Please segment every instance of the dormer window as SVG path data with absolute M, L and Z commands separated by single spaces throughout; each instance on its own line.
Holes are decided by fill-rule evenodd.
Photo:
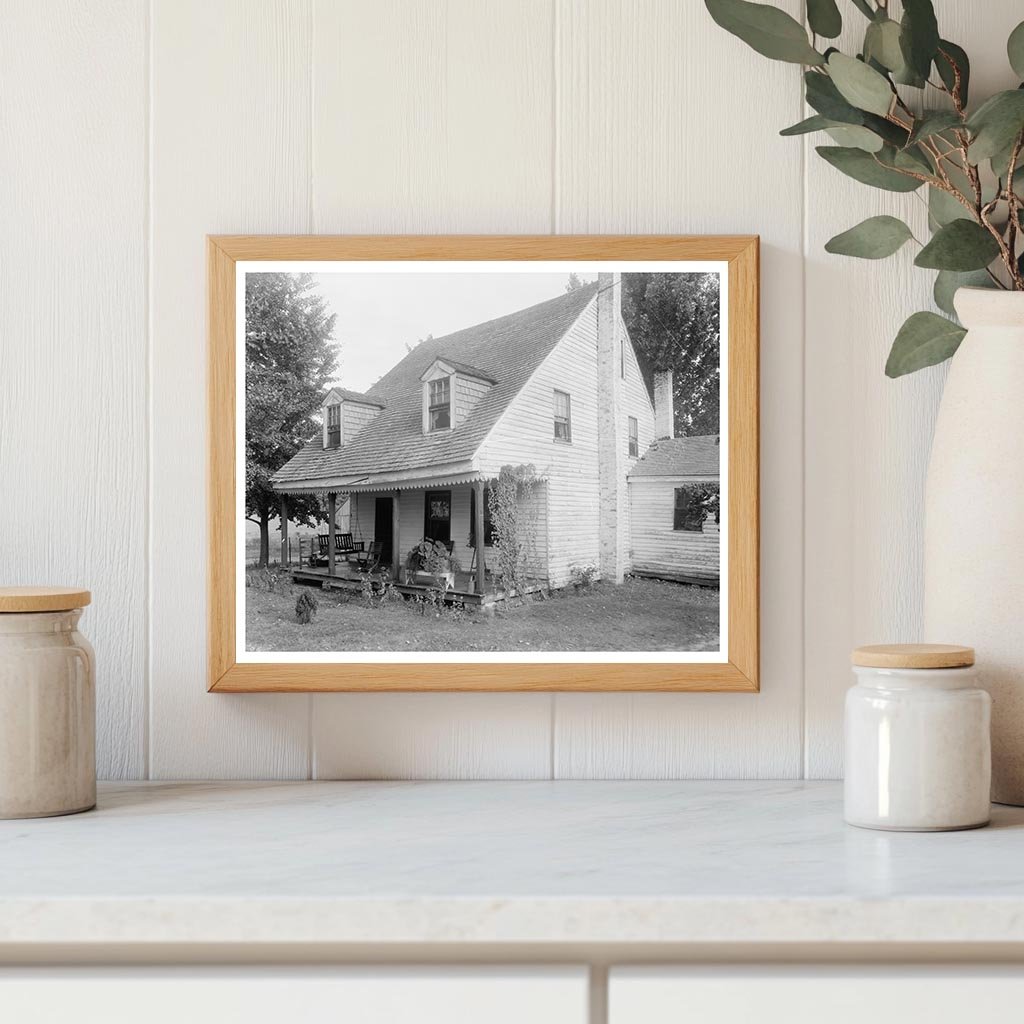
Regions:
M 327 421 L 326 448 L 333 448 L 340 447 L 341 443 L 341 404 L 332 404 L 327 406 Z
M 495 383 L 494 379 L 483 371 L 444 356 L 437 356 L 419 377 L 422 383 L 422 427 L 424 434 L 458 429 L 459 425 L 469 416 L 480 399 Z
M 428 382 L 429 393 L 428 398 L 428 428 L 430 432 L 449 429 L 452 421 L 451 410 L 451 377 L 445 376 Z

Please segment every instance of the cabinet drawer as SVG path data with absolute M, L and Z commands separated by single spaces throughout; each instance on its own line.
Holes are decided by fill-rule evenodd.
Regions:
M 315 1024 L 525 1024 L 588 1024 L 588 976 L 585 968 L 343 968 L 339 969 L 243 968 L 182 968 L 134 968 L 0 969 L 0 1020 L 15 1024 L 139 1024 Z
M 615 968 L 609 974 L 609 1024 L 775 1024 L 904 1024 L 923 1020 L 931 1024 L 961 1024 L 994 1014 L 993 1019 L 1016 1019 L 1024 1002 L 1024 968 L 879 967 L 841 968 L 810 966 L 803 968 Z

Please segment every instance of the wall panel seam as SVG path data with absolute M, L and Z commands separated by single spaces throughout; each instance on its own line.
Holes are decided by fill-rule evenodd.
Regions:
M 152 688 L 153 666 L 152 658 L 153 558 L 152 508 L 153 504 L 153 393 L 153 246 L 154 242 L 153 183 L 153 100 L 154 96 L 153 81 L 154 49 L 153 44 L 154 0 L 149 0 L 146 13 L 146 109 L 145 132 L 146 199 L 145 248 L 146 257 L 145 280 L 145 419 L 146 495 L 144 517 L 146 563 L 145 576 L 144 638 L 146 647 L 144 660 L 145 672 L 143 691 L 144 706 L 142 717 L 143 739 L 143 775 L 147 780 L 152 778 L 152 757 L 153 709 Z
M 560 233 L 560 106 L 561 99 L 559 66 L 560 56 L 560 0 L 551 0 L 552 4 L 551 26 L 552 34 L 552 63 L 551 138 L 552 142 L 551 173 L 551 230 L 554 235 Z

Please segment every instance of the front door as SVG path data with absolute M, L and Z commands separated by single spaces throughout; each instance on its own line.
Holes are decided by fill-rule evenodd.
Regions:
M 439 541 L 448 544 L 451 539 L 451 491 L 427 491 L 425 497 L 424 538 Z
M 374 539 L 383 543 L 380 561 L 382 566 L 391 566 L 393 557 L 393 497 L 376 497 L 375 514 Z

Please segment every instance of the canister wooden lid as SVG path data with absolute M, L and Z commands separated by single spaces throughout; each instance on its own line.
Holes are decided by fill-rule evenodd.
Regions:
M 938 644 L 906 644 L 902 645 L 875 645 L 856 648 L 851 657 L 853 665 L 861 667 L 896 669 L 936 669 L 969 667 L 975 663 L 975 650 L 968 646 Z
M 47 586 L 30 586 L 28 587 L 0 587 L 0 613 L 51 612 L 77 609 L 89 605 L 91 601 L 90 591 L 78 588 Z

